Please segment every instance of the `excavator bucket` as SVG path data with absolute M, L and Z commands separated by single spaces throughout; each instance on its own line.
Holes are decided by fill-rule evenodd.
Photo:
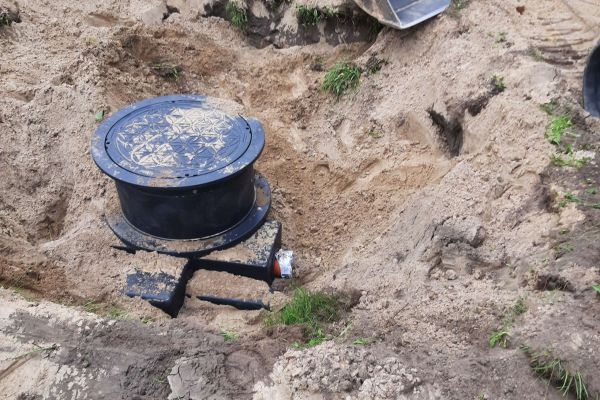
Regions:
M 600 42 L 592 51 L 589 57 L 584 73 L 583 82 L 584 109 L 594 116 L 600 117 Z
M 354 0 L 357 5 L 370 15 L 378 20 L 383 24 L 398 29 L 405 29 L 411 27 L 436 15 L 444 11 L 450 4 L 452 0 Z

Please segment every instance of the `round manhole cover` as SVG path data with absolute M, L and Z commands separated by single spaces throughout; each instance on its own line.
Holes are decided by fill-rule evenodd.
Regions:
M 98 129 L 92 140 L 92 155 L 99 168 L 114 180 L 119 198 L 120 209 L 107 212 L 107 222 L 121 240 L 133 247 L 176 255 L 190 255 L 230 246 L 246 238 L 260 227 L 270 207 L 270 191 L 266 180 L 254 172 L 253 164 L 263 150 L 265 139 L 261 123 L 254 119 L 228 114 L 217 107 L 224 102 L 203 96 L 179 95 L 148 99 L 124 108 L 111 115 Z
M 94 160 L 102 170 L 114 179 L 140 186 L 167 187 L 197 186 L 211 183 L 235 174 L 256 160 L 264 146 L 264 135 L 262 130 L 255 131 L 246 119 L 240 116 L 232 116 L 214 108 L 205 96 L 168 96 L 143 101 L 118 111 L 102 124 L 95 136 L 92 148 Z

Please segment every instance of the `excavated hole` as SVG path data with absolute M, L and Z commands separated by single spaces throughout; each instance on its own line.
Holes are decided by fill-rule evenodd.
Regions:
M 249 44 L 257 48 L 263 48 L 272 44 L 277 48 L 280 48 L 318 43 L 323 37 L 328 44 L 333 45 L 374 41 L 381 27 L 375 20 L 356 7 L 349 6 L 342 9 L 336 9 L 333 15 L 324 18 L 317 24 L 303 24 L 298 20 L 297 31 L 291 30 L 283 21 L 285 17 L 297 19 L 296 8 L 286 2 L 264 2 L 260 0 L 247 1 L 247 24 L 241 28 Z M 218 0 L 205 7 L 205 16 L 215 16 L 230 21 L 231 17 L 227 12 L 226 7 L 228 0 Z M 255 15 L 252 10 L 258 8 L 263 10 L 263 14 Z
M 574 288 L 572 284 L 566 279 L 557 275 L 551 274 L 542 274 L 537 277 L 536 286 L 536 290 L 545 291 L 559 290 L 562 291 L 574 292 Z
M 201 93 L 209 96 L 235 100 L 245 107 L 246 113 L 261 120 L 267 133 L 267 146 L 256 167 L 267 177 L 273 189 L 273 207 L 271 217 L 283 222 L 283 245 L 295 251 L 300 272 L 293 284 L 307 284 L 322 276 L 323 270 L 337 265 L 338 259 L 355 237 L 360 234 L 365 221 L 375 221 L 375 225 L 383 225 L 389 212 L 405 200 L 405 194 L 436 179 L 442 167 L 426 163 L 405 165 L 354 152 L 344 155 L 343 159 L 334 163 L 315 156 L 314 150 L 304 151 L 297 148 L 290 139 L 291 132 L 302 130 L 311 136 L 315 127 L 326 126 L 317 110 L 322 107 L 337 107 L 333 98 L 319 89 L 326 70 L 343 58 L 357 60 L 368 48 L 375 37 L 367 35 L 369 20 L 339 20 L 335 22 L 325 21 L 325 25 L 332 23 L 330 43 L 346 41 L 346 34 L 361 42 L 333 48 L 316 46 L 292 52 L 261 52 L 259 57 L 241 57 L 235 46 L 227 47 L 207 35 L 198 33 L 186 36 L 179 28 L 168 26 L 151 27 L 147 26 L 124 27 L 109 37 L 106 44 L 91 45 L 84 56 L 91 58 L 99 71 L 98 83 L 103 90 L 105 112 L 112 112 L 140 99 L 175 93 Z M 92 237 L 85 234 L 77 240 L 81 249 L 72 250 L 58 249 L 84 267 L 101 264 L 109 271 L 121 270 L 127 261 L 126 256 L 102 253 L 112 246 L 122 249 L 106 227 L 98 225 L 106 235 L 100 242 L 91 245 Z M 81 217 L 66 215 L 67 198 L 49 206 L 49 221 L 42 221 L 40 237 L 55 240 L 65 233 L 64 219 L 77 221 Z M 296 37 L 304 44 L 317 41 L 318 28 L 301 26 Z M 91 298 L 96 283 L 83 284 L 77 291 Z M 372 56 L 367 66 L 373 69 L 385 68 L 385 62 Z M 115 190 L 111 182 L 104 182 L 105 190 L 96 194 L 105 197 Z M 111 278 L 109 286 L 123 283 L 121 278 Z M 307 139 L 307 143 L 322 140 L 317 134 Z M 288 283 L 279 283 L 283 291 L 291 290 Z M 361 141 L 376 140 L 365 134 Z M 78 207 L 75 203 L 68 212 L 77 212 Z M 273 38 L 262 38 L 261 46 Z M 368 81 L 365 77 L 365 90 L 369 90 Z

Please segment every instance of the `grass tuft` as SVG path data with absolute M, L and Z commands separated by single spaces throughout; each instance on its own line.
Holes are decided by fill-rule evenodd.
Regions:
M 563 361 L 553 356 L 550 352 L 546 351 L 541 353 L 532 352 L 530 348 L 526 346 L 521 346 L 521 348 L 530 358 L 530 365 L 534 372 L 556 386 L 565 397 L 569 394 L 574 395 L 576 400 L 587 400 L 589 395 L 584 377 L 580 372 L 573 372 L 567 368 Z
M 330 19 L 338 17 L 338 14 L 332 9 L 328 7 L 312 7 L 304 5 L 298 5 L 296 8 L 296 14 L 298 22 L 303 26 L 314 26 L 318 24 L 322 20 Z
M 494 348 L 498 345 L 499 345 L 504 348 L 508 347 L 508 343 L 510 335 L 508 331 L 504 329 L 500 329 L 500 330 L 495 331 L 492 335 L 489 340 L 489 347 Z
M 576 249 L 575 248 L 572 244 L 568 243 L 561 243 L 561 244 L 555 247 L 556 258 L 559 258 L 563 256 L 568 253 L 572 252 Z
M 454 17 L 458 17 L 459 16 L 461 11 L 465 9 L 468 5 L 470 0 L 452 0 L 452 6 L 450 10 L 450 14 Z
M 376 139 L 382 138 L 384 136 L 384 132 L 381 130 L 374 128 L 372 128 L 367 131 L 367 133 L 368 135 L 373 138 Z
M 552 119 L 548 126 L 546 134 L 547 139 L 553 144 L 558 146 L 561 142 L 562 137 L 567 129 L 572 128 L 572 122 L 570 117 L 563 115 L 564 116 L 559 116 Z
M 499 93 L 504 92 L 507 87 L 504 81 L 504 77 L 496 75 L 492 76 L 492 77 L 490 82 L 492 86 L 492 90 L 494 94 L 498 94 Z
M 4 27 L 5 26 L 10 27 L 14 21 L 16 23 L 22 22 L 21 21 L 20 17 L 18 13 L 14 13 L 10 11 L 5 8 L 0 7 L 0 28 Z
M 114 304 L 110 304 L 100 303 L 93 301 L 89 301 L 83 305 L 84 311 L 98 315 L 102 317 L 113 319 L 124 319 L 128 316 L 126 311 L 120 308 Z
M 504 316 L 502 320 L 502 328 L 499 329 L 493 332 L 489 339 L 489 345 L 492 349 L 499 345 L 504 348 L 508 347 L 509 342 L 510 334 L 509 330 L 511 326 L 515 321 L 517 317 L 522 315 L 528 310 L 527 305 L 523 297 L 519 297 L 515 303 L 508 311 Z
M 174 81 L 178 81 L 181 77 L 182 72 L 182 68 L 180 66 L 172 65 L 165 63 L 154 63 L 151 67 L 158 75 L 166 79 Z
M 326 73 L 321 89 L 327 91 L 335 95 L 339 99 L 346 91 L 356 89 L 359 84 L 362 71 L 358 66 L 353 63 L 347 62 L 339 62 Z
M 574 194 L 570 192 L 566 192 L 563 196 L 563 198 L 559 201 L 558 206 L 559 208 L 563 208 L 567 206 L 567 204 L 572 203 L 581 204 L 582 200 Z
M 306 324 L 312 326 L 316 326 L 320 322 L 330 322 L 336 319 L 338 315 L 338 304 L 337 299 L 333 296 L 317 292 L 311 292 L 303 288 L 295 289 L 294 295 L 291 302 L 285 306 L 280 312 L 279 318 L 281 323 L 285 325 Z
M 534 60 L 538 62 L 542 62 L 545 61 L 544 55 L 543 54 L 538 48 L 530 47 L 528 53 Z
M 220 333 L 220 334 L 224 339 L 225 342 L 233 342 L 237 340 L 239 336 L 236 332 L 224 330 L 223 329 Z
M 37 298 L 34 293 L 30 290 L 22 287 L 15 287 L 14 289 L 15 293 L 19 294 L 22 298 L 31 303 L 38 304 L 39 302 Z
M 8 14 L 4 13 L 0 13 L 0 27 L 5 26 L 11 26 L 13 21 L 11 20 L 13 19 L 9 18 Z
M 496 38 L 495 42 L 498 44 L 507 42 L 507 32 L 499 32 Z
M 558 167 L 572 167 L 577 169 L 581 169 L 591 161 L 591 158 L 587 157 L 579 158 L 581 159 L 576 159 L 572 154 L 568 154 L 564 157 L 558 154 L 551 154 L 551 160 L 552 164 Z
M 540 109 L 549 115 L 554 115 L 558 107 L 558 103 L 556 99 L 552 99 L 552 100 L 546 103 L 544 103 L 540 104 Z
M 517 301 L 514 306 L 513 306 L 511 311 L 514 316 L 519 316 L 523 314 L 527 311 L 527 306 L 525 303 L 524 299 L 522 297 L 517 300 Z
M 598 285 L 593 285 L 592 287 L 593 291 L 594 289 L 599 296 L 600 294 L 600 284 Z
M 240 6 L 237 2 L 233 0 L 229 0 L 226 5 L 226 14 L 229 19 L 234 27 L 243 31 L 245 30 L 248 22 L 246 10 Z
M 105 115 L 104 110 L 98 110 L 95 114 L 95 119 L 98 123 L 99 122 L 103 120 Z
M 335 296 L 319 292 L 311 292 L 302 288 L 295 290 L 291 301 L 278 312 L 274 315 L 269 316 L 265 322 L 269 325 L 281 324 L 286 325 L 303 325 L 306 329 L 306 338 L 309 340 L 304 344 L 293 344 L 295 348 L 313 347 L 323 342 L 328 339 L 322 328 L 322 323 L 329 323 L 338 320 L 341 304 Z
M 373 341 L 371 339 L 367 338 L 358 338 L 352 342 L 353 345 L 362 346 L 364 346 L 369 344 Z
M 323 329 L 318 328 L 311 336 L 309 340 L 305 343 L 295 342 L 292 345 L 293 348 L 298 349 L 302 349 L 314 347 L 324 342 L 328 339 L 322 330 Z

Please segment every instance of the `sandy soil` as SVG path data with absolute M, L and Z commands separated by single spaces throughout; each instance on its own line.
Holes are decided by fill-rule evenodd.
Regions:
M 581 109 L 581 78 L 586 56 L 600 35 L 600 6 L 588 0 L 471 1 L 409 31 L 384 30 L 371 36 L 363 22 L 339 21 L 308 29 L 295 24 L 294 3 L 273 11 L 272 2 L 247 1 L 250 16 L 247 36 L 219 17 L 223 3 L 197 0 L 120 0 L 83 2 L 24 0 L 19 2 L 21 22 L 0 29 L 0 171 L 0 282 L 11 290 L 0 290 L 0 399 L 69 398 L 297 398 L 502 399 L 559 399 L 562 394 L 533 374 L 520 345 L 551 352 L 585 377 L 591 397 L 600 391 L 600 302 L 590 287 L 600 281 L 598 246 L 600 211 L 587 205 L 600 202 L 588 189 L 598 187 L 598 140 L 600 124 Z M 263 121 L 268 145 L 256 166 L 273 187 L 273 217 L 283 222 L 283 246 L 294 250 L 297 261 L 295 284 L 318 290 L 360 294 L 360 299 L 340 324 L 345 335 L 309 350 L 289 349 L 300 332 L 264 329 L 261 312 L 245 312 L 188 300 L 179 319 L 170 320 L 147 303 L 122 296 L 125 277 L 133 268 L 172 271 L 180 267 L 156 255 L 131 255 L 110 246 L 120 245 L 103 221 L 104 209 L 116 201 L 113 183 L 99 172 L 88 153 L 98 110 L 107 114 L 139 99 L 174 93 L 200 93 L 237 102 L 246 114 Z M 550 118 L 539 106 L 553 99 L 573 116 L 576 149 L 587 149 L 593 160 L 580 170 L 551 166 L 550 157 L 554 150 L 543 135 Z M 326 69 L 341 60 L 352 60 L 364 67 L 373 56 L 387 61 L 379 73 L 362 75 L 360 88 L 338 100 L 319 90 Z M 511 321 L 509 347 L 489 349 L 488 339 L 520 298 L 528 310 Z M 200 291 L 220 285 L 219 293 L 229 293 L 244 282 L 215 273 L 193 287 Z M 129 318 L 116 322 L 87 313 L 90 303 L 123 311 Z M 152 67 L 159 63 L 181 67 L 181 76 L 174 80 Z M 241 335 L 237 343 L 225 343 L 218 333 L 225 328 Z M 568 191 L 586 201 L 556 206 Z M 507 88 L 499 93 L 490 83 L 493 76 L 502 77 Z M 266 287 L 248 285 L 246 295 L 259 298 Z M 441 116 L 457 129 L 441 129 L 432 115 Z M 358 337 L 370 339 L 367 348 L 351 344 Z M 351 2 L 336 1 L 329 5 L 351 10 Z

